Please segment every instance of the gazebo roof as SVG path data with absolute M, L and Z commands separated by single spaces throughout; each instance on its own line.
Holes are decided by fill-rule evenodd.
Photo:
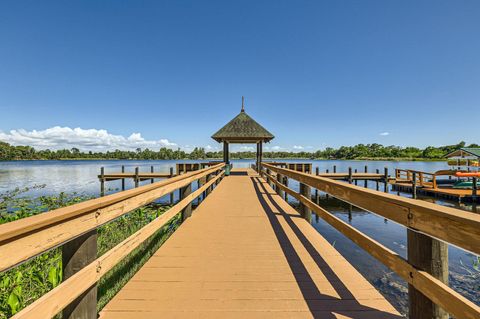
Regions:
M 462 157 L 469 156 L 476 157 L 480 158 L 480 148 L 461 148 L 457 150 L 450 153 L 445 156 L 447 158 L 458 157 Z
M 212 136 L 212 138 L 218 142 L 241 143 L 247 143 L 268 142 L 274 138 L 273 134 L 268 131 L 247 114 L 244 109 L 244 100 L 242 96 L 242 108 L 240 113 Z

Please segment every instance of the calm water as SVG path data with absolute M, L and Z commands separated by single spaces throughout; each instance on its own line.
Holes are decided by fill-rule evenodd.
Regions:
M 0 162 L 0 193 L 17 188 L 45 184 L 45 188 L 32 191 L 31 195 L 54 194 L 63 191 L 99 195 L 99 183 L 97 177 L 101 166 L 105 167 L 105 172 L 118 172 L 123 164 L 127 172 L 133 172 L 136 166 L 142 171 L 148 172 L 153 164 L 155 172 L 167 172 L 179 162 L 198 162 L 196 161 L 22 161 L 20 162 Z M 405 283 L 379 262 L 323 221 L 314 219 L 311 224 L 344 256 L 400 310 L 405 312 L 407 299 Z M 322 199 L 322 205 L 337 216 L 401 255 L 406 257 L 406 228 L 395 223 L 353 207 L 351 214 L 349 205 L 333 199 Z M 472 267 L 475 256 L 455 247 L 449 246 L 450 285 L 468 298 L 480 304 L 480 273 Z M 332 172 L 333 165 L 337 165 L 337 172 L 346 172 L 350 166 L 362 173 L 366 164 L 371 173 L 378 169 L 383 173 L 384 167 L 389 168 L 389 173 L 393 176 L 395 168 L 406 168 L 429 172 L 449 168 L 445 162 L 365 161 L 330 161 L 292 160 L 292 162 L 312 162 L 314 168 L 319 167 L 320 172 L 328 169 Z M 453 202 L 436 200 L 438 204 L 450 206 L 480 213 L 480 208 Z M 232 160 L 234 167 L 249 167 L 253 160 Z M 114 192 L 121 186 L 120 181 L 113 181 L 106 184 L 107 191 Z M 298 184 L 291 182 L 289 186 L 298 190 Z M 127 188 L 133 187 L 133 181 L 126 181 Z M 375 188 L 375 182 L 369 182 L 368 187 Z M 399 195 L 410 197 L 409 193 Z M 424 200 L 433 201 L 433 199 L 425 198 Z M 358 184 L 363 185 L 363 181 Z

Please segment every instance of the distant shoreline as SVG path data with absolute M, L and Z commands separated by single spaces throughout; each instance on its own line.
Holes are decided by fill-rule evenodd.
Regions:
M 448 159 L 414 158 L 366 158 L 344 159 L 339 159 L 315 158 L 293 157 L 291 158 L 263 158 L 264 161 L 268 161 L 272 160 L 279 161 L 285 160 L 320 161 L 389 161 L 396 162 L 400 161 L 423 162 L 446 162 Z M 104 158 L 62 158 L 60 159 L 18 159 L 0 160 L 0 162 L 13 162 L 36 161 L 183 161 L 187 160 L 194 161 L 220 161 L 224 159 L 220 158 L 192 159 L 185 158 L 181 159 L 126 159 Z M 255 160 L 255 158 L 231 158 L 231 160 Z

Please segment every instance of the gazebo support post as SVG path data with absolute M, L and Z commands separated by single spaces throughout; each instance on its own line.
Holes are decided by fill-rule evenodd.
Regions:
M 229 164 L 229 146 L 227 141 L 222 142 L 224 143 L 223 150 L 223 158 L 225 163 L 228 164 Z
M 257 143 L 257 171 L 260 172 L 261 170 L 261 165 L 263 152 L 262 147 L 262 143 L 261 141 Z

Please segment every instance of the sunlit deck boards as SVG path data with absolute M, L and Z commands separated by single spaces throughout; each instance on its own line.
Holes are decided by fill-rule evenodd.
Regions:
M 101 313 L 101 318 L 269 318 L 400 318 L 394 308 L 312 227 L 251 170 L 237 171 L 225 178 L 214 191 L 185 222 L 105 308 Z

